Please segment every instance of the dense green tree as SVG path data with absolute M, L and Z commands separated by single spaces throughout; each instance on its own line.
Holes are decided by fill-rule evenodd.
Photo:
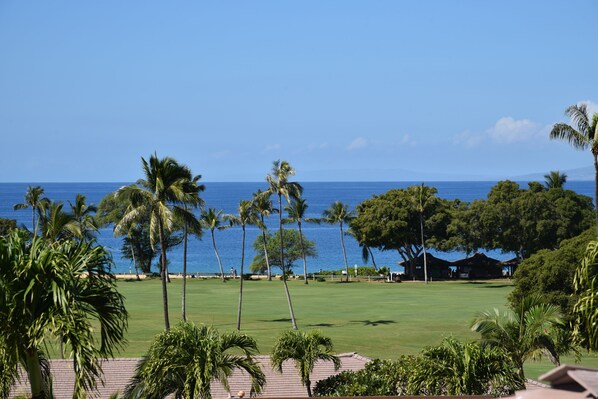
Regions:
M 212 397 L 210 385 L 212 381 L 219 381 L 229 390 L 228 379 L 236 369 L 244 371 L 251 379 L 251 397 L 260 393 L 266 382 L 265 377 L 255 357 L 257 346 L 255 340 L 248 336 L 235 331 L 220 334 L 215 328 L 186 322 L 182 322 L 172 328 L 157 335 L 146 354 L 139 363 L 134 376 L 122 395 L 123 399 L 137 399 L 148 398 L 161 399 L 173 395 L 177 398 L 193 399 L 195 398 L 208 399 Z
M 346 276 L 346 282 L 349 282 L 349 275 L 348 264 L 344 239 L 343 225 L 349 226 L 349 224 L 355 217 L 354 211 L 350 211 L 348 205 L 343 203 L 340 201 L 335 201 L 329 208 L 323 211 L 322 219 L 321 220 L 326 223 L 339 225 L 340 231 L 341 244 L 343 253 Z
M 241 200 L 238 209 L 238 215 L 234 215 L 230 214 L 224 215 L 224 219 L 230 222 L 231 226 L 234 225 L 240 226 L 242 230 L 241 263 L 240 270 L 240 282 L 237 318 L 237 330 L 241 330 L 241 320 L 243 297 L 244 268 L 245 250 L 246 227 L 249 225 L 254 225 L 258 223 L 258 219 L 256 211 L 252 205 L 252 201 L 248 200 Z
M 391 250 L 396 250 L 401 258 L 408 262 L 406 275 L 413 276 L 415 271 L 415 260 L 422 251 L 421 244 L 420 216 L 412 206 L 412 197 L 407 189 L 393 189 L 381 195 L 376 195 L 358 204 L 356 218 L 352 220 L 351 227 L 358 237 L 361 244 L 384 251 Z M 431 248 L 445 248 L 448 237 L 447 230 L 452 216 L 450 202 L 445 200 L 439 200 L 434 202 L 433 206 L 427 207 L 424 213 L 424 222 L 425 240 Z
M 306 214 L 308 205 L 305 199 L 301 198 L 298 198 L 291 201 L 289 205 L 285 207 L 288 217 L 282 222 L 287 223 L 297 223 L 298 228 L 300 245 L 302 254 L 303 264 L 304 283 L 308 285 L 307 270 L 307 263 L 306 259 L 307 255 L 303 241 L 302 224 L 304 222 L 319 222 L 319 220 L 312 218 L 306 218 Z
M 269 256 L 266 250 L 266 236 L 267 226 L 264 220 L 273 213 L 279 212 L 274 207 L 271 198 L 271 193 L 258 190 L 253 194 L 253 206 L 259 216 L 260 222 L 259 220 L 258 226 L 261 232 L 263 245 L 262 252 L 263 250 L 267 269 L 267 275 L 268 281 L 271 281 L 271 273 Z
M 142 157 L 142 165 L 145 178 L 138 180 L 136 184 L 120 188 L 117 192 L 120 201 L 124 201 L 129 204 L 126 212 L 120 221 L 115 227 L 115 234 L 127 232 L 132 224 L 140 221 L 149 216 L 150 224 L 150 241 L 152 245 L 159 241 L 161 254 L 160 254 L 164 321 L 166 330 L 170 327 L 168 307 L 167 280 L 167 234 L 172 231 L 176 213 L 180 219 L 188 219 L 193 215 L 181 204 L 192 203 L 198 196 L 199 186 L 189 184 L 193 179 L 190 169 L 170 157 L 160 158 L 155 154 L 150 156 L 148 162 Z
M 548 189 L 559 188 L 563 188 L 567 180 L 567 174 L 559 171 L 552 171 L 548 174 L 544 175 L 545 181 L 545 187 Z
M 216 246 L 215 235 L 215 230 L 221 230 L 225 229 L 230 226 L 222 224 L 222 210 L 217 210 L 213 208 L 209 208 L 206 212 L 206 210 L 202 211 L 200 221 L 201 224 L 204 229 L 210 229 L 212 243 L 217 260 L 219 265 L 221 278 L 223 283 L 225 280 L 223 266 Z
M 49 204 L 49 200 L 47 198 L 43 197 L 44 193 L 44 189 L 40 186 L 28 186 L 24 199 L 26 200 L 23 203 L 15 204 L 13 209 L 16 210 L 25 209 L 31 207 L 32 217 L 32 229 L 35 235 L 37 233 L 38 227 L 36 223 L 35 214 L 41 214 L 42 209 L 43 209 Z
M 371 258 L 374 270 L 374 272 L 378 270 L 373 253 L 370 247 L 364 243 L 362 239 L 357 234 L 353 228 L 350 226 L 346 233 L 348 235 L 354 238 L 357 242 L 359 246 L 362 250 L 362 260 L 364 263 L 368 263 L 370 258 Z
M 96 380 L 101 374 L 100 360 L 109 357 L 124 343 L 124 335 L 127 325 L 127 313 L 124 306 L 124 298 L 116 289 L 115 277 L 109 272 L 110 257 L 104 248 L 89 242 L 68 240 L 52 244 L 36 237 L 30 243 L 20 231 L 15 230 L 6 237 L 0 237 L 0 287 L 0 351 L 9 354 L 0 361 L 9 374 L 2 373 L 0 386 L 6 390 L 17 361 L 29 376 L 32 398 L 50 398 L 50 381 L 45 378 L 47 365 L 43 351 L 49 339 L 61 336 L 68 347 L 73 358 L 74 376 L 74 398 L 84 398 L 86 391 L 96 387 Z
M 517 307 L 524 298 L 536 295 L 542 296 L 547 302 L 560 307 L 564 319 L 569 323 L 572 319 L 572 309 L 579 296 L 574 293 L 574 275 L 585 254 L 585 250 L 589 242 L 595 238 L 595 229 L 591 227 L 579 236 L 574 238 L 562 241 L 559 247 L 554 250 L 541 250 L 523 261 L 518 267 L 513 276 L 514 289 L 508 297 L 513 307 Z
M 496 307 L 493 311 L 484 311 L 479 313 L 472 322 L 471 330 L 481 334 L 482 341 L 488 344 L 501 347 L 508 352 L 521 378 L 525 379 L 523 366 L 526 360 L 547 355 L 555 365 L 560 365 L 560 355 L 568 349 L 559 346 L 559 334 L 564 324 L 558 307 L 554 305 L 545 303 L 539 296 L 531 296 L 521 300 L 517 307 L 500 312 Z
M 284 362 L 290 360 L 294 362 L 299 374 L 302 384 L 306 387 L 307 391 L 308 397 L 312 397 L 312 386 L 310 376 L 316 363 L 320 361 L 328 361 L 333 363 L 336 371 L 340 368 L 341 364 L 340 360 L 337 356 L 333 354 L 333 345 L 330 338 L 322 335 L 319 331 L 312 330 L 307 332 L 295 331 L 288 331 L 283 333 L 276 342 L 272 350 L 271 359 L 272 367 L 276 370 L 281 373 Z
M 549 135 L 551 139 L 556 139 L 566 141 L 576 149 L 585 150 L 589 148 L 593 156 L 595 172 L 595 189 L 594 198 L 598 199 L 598 141 L 596 140 L 598 132 L 598 112 L 590 117 L 586 104 L 577 104 L 568 107 L 564 113 L 572 120 L 574 126 L 563 123 L 558 123 L 554 125 Z M 598 230 L 598 205 L 595 213 L 596 227 Z
M 317 257 L 316 244 L 312 241 L 300 236 L 299 231 L 288 229 L 283 229 L 284 243 L 284 257 L 285 265 L 284 269 L 288 275 L 292 270 L 294 262 L 303 258 L 304 254 L 307 257 Z M 252 243 L 256 254 L 253 259 L 250 268 L 253 273 L 262 273 L 266 270 L 265 255 L 263 251 L 263 242 L 259 237 Z M 266 234 L 266 252 L 271 260 L 271 266 L 275 266 L 283 269 L 280 264 L 280 257 L 273 256 L 279 251 L 280 245 L 280 239 L 278 234 Z M 282 278 L 286 278 L 285 274 Z
M 489 236 L 489 229 L 492 227 L 485 225 L 483 217 L 485 208 L 488 203 L 484 200 L 475 200 L 470 203 L 455 200 L 451 202 L 451 221 L 447 228 L 448 239 L 444 243 L 443 249 L 449 250 L 457 250 L 466 253 L 468 256 L 483 248 L 488 247 L 491 240 Z
M 0 218 L 0 236 L 4 236 L 8 235 L 9 232 L 15 229 L 16 229 L 17 226 L 16 219 Z
M 299 183 L 288 180 L 295 174 L 294 168 L 286 161 L 277 160 L 273 162 L 271 173 L 265 177 L 269 186 L 267 191 L 272 195 L 276 195 L 278 201 L 279 219 L 280 255 L 280 263 L 282 268 L 283 276 L 286 276 L 284 257 L 284 242 L 283 233 L 282 210 L 282 198 L 284 197 L 289 204 L 292 199 L 300 198 L 303 188 Z M 297 329 L 291 298 L 286 279 L 282 278 L 291 318 L 291 322 L 293 329 Z

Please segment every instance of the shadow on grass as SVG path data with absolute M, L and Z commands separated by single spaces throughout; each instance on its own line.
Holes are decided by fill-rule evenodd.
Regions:
M 467 281 L 462 283 L 462 284 L 473 285 L 477 285 L 481 286 L 478 288 L 500 288 L 511 287 L 514 285 L 505 283 L 501 284 L 494 284 L 489 282 L 479 281 Z
M 374 326 L 383 325 L 396 324 L 396 321 L 392 320 L 358 320 L 356 321 L 350 321 L 353 323 L 360 323 L 364 325 L 365 326 Z
M 259 321 L 264 322 L 274 322 L 278 323 L 279 322 L 283 322 L 287 323 L 291 321 L 291 319 L 289 318 L 281 318 L 279 319 L 263 320 L 263 319 Z
M 306 326 L 311 327 L 334 327 L 335 325 L 331 323 L 318 323 L 316 324 L 309 324 Z

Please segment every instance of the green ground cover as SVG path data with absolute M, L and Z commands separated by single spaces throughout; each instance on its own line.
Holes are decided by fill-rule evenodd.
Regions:
M 507 296 L 513 287 L 509 281 L 478 282 L 435 282 L 428 284 L 408 282 L 404 283 L 354 282 L 350 283 L 326 282 L 311 282 L 306 286 L 300 281 L 288 281 L 299 329 L 319 329 L 332 338 L 337 352 L 355 352 L 369 357 L 394 359 L 404 354 L 415 354 L 425 346 L 439 344 L 443 337 L 452 335 L 462 339 L 476 339 L 478 335 L 469 331 L 469 324 L 476 312 L 496 307 L 501 309 L 507 306 Z M 288 308 L 281 281 L 245 281 L 242 330 L 256 339 L 262 354 L 269 353 L 275 340 L 281 332 L 291 327 Z M 130 317 L 127 347 L 120 357 L 140 357 L 148 347 L 152 338 L 163 329 L 160 280 L 152 279 L 143 281 L 119 281 L 118 288 L 125 296 Z M 235 329 L 239 280 L 223 283 L 217 279 L 188 279 L 188 319 L 194 322 L 212 325 L 222 331 Z M 169 287 L 169 298 L 171 325 L 181 320 L 181 294 L 182 280 L 173 279 Z M 552 368 L 548 361 L 529 363 L 529 376 L 534 377 Z M 585 355 L 583 364 L 598 366 L 598 357 Z M 565 358 L 566 362 L 572 362 L 572 358 Z

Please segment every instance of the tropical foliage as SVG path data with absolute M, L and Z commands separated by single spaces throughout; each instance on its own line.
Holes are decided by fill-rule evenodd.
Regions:
M 579 343 L 588 350 L 595 351 L 598 349 L 598 267 L 597 259 L 598 255 L 598 241 L 593 241 L 588 244 L 586 253 L 580 265 L 576 271 L 574 281 L 574 288 L 578 298 L 573 308 L 574 324 L 574 335 Z
M 261 232 L 263 246 L 260 251 L 263 251 L 266 265 L 268 281 L 271 281 L 272 276 L 270 266 L 270 258 L 266 249 L 267 242 L 266 241 L 266 236 L 267 226 L 265 220 L 273 213 L 277 213 L 278 209 L 274 208 L 271 198 L 271 193 L 267 192 L 262 192 L 261 190 L 257 190 L 253 195 L 253 206 L 256 212 L 259 216 L 259 221 L 258 226 Z
M 348 205 L 336 200 L 328 209 L 324 210 L 322 219 L 321 220 L 326 223 L 339 225 L 341 243 L 346 274 L 346 280 L 348 283 L 349 275 L 348 264 L 344 239 L 343 225 L 348 226 L 355 216 L 353 211 L 350 211 Z
M 217 210 L 213 208 L 209 208 L 209 209 L 202 211 L 200 221 L 201 226 L 205 229 L 209 229 L 211 234 L 211 239 L 213 247 L 218 263 L 220 270 L 220 275 L 223 282 L 225 281 L 223 266 L 217 248 L 215 238 L 215 230 L 221 230 L 225 229 L 230 226 L 223 224 L 222 214 L 222 210 Z
M 112 357 L 115 350 L 122 346 L 127 325 L 127 313 L 124 307 L 124 298 L 117 292 L 114 277 L 109 271 L 110 258 L 107 251 L 91 242 L 69 240 L 55 244 L 39 238 L 28 241 L 23 232 L 15 230 L 6 237 L 0 237 L 0 287 L 0 353 L 5 354 L 0 361 L 3 371 L 0 382 L 4 395 L 6 387 L 14 382 L 16 363 L 20 364 L 27 373 L 31 386 L 31 393 L 34 398 L 49 397 L 51 388 L 44 351 L 47 341 L 61 337 L 66 346 L 70 348 L 75 375 L 74 394 L 77 398 L 85 397 L 85 392 L 96 387 L 96 379 L 101 376 L 100 359 Z
M 560 341 L 564 324 L 558 307 L 544 302 L 537 295 L 522 299 L 516 307 L 502 312 L 497 309 L 480 312 L 473 321 L 471 327 L 472 331 L 479 332 L 484 343 L 502 348 L 508 352 L 520 376 L 524 379 L 524 363 L 529 359 L 536 359 L 546 355 L 556 365 L 560 365 L 560 356 L 574 349 Z
M 271 360 L 272 367 L 279 372 L 282 372 L 282 367 L 285 361 L 293 361 L 299 373 L 302 384 L 306 387 L 308 396 L 312 397 L 312 385 L 310 376 L 317 361 L 328 361 L 333 363 L 336 371 L 340 368 L 341 364 L 340 359 L 333 354 L 333 345 L 330 338 L 322 335 L 319 331 L 312 330 L 307 332 L 295 331 L 288 331 L 283 333 L 277 341 L 272 349 Z
M 255 340 L 248 336 L 237 332 L 220 333 L 212 327 L 185 322 L 181 322 L 169 330 L 163 332 L 156 336 L 149 349 L 138 365 L 134 376 L 123 394 L 123 399 L 166 398 L 169 394 L 179 398 L 191 399 L 196 398 L 208 399 L 212 397 L 210 385 L 212 381 L 219 381 L 229 390 L 228 379 L 236 368 L 245 371 L 250 377 L 252 386 L 250 396 L 260 393 L 266 381 L 263 373 L 255 358 L 257 347 Z
M 374 360 L 368 363 L 365 368 L 357 372 L 347 371 L 318 382 L 314 391 L 318 396 L 390 396 L 413 395 L 423 396 L 438 395 L 484 395 L 503 396 L 511 394 L 516 390 L 523 388 L 523 381 L 517 372 L 507 352 L 500 348 L 481 345 L 477 342 L 463 343 L 449 336 L 439 345 L 426 348 L 417 356 L 403 356 L 396 361 L 384 360 Z
M 43 197 L 44 193 L 44 189 L 40 186 L 29 186 L 26 192 L 24 200 L 26 200 L 23 203 L 15 204 L 14 207 L 15 210 L 25 209 L 30 207 L 32 215 L 32 227 L 34 234 L 37 234 L 38 227 L 36 221 L 36 213 L 41 214 L 43 209 L 49 204 L 49 200 L 47 198 Z

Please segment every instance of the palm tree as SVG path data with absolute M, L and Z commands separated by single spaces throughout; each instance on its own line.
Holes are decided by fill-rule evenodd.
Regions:
M 305 200 L 301 198 L 295 198 L 288 206 L 284 207 L 288 214 L 288 218 L 283 221 L 286 223 L 297 223 L 298 227 L 301 248 L 304 268 L 304 283 L 308 284 L 307 272 L 306 259 L 305 246 L 304 248 L 302 229 L 302 221 L 311 222 L 319 222 L 319 220 L 309 218 L 305 218 L 306 213 L 308 206 Z
M 353 211 L 349 211 L 348 206 L 339 201 L 336 201 L 327 209 L 323 212 L 323 216 L 322 221 L 331 224 L 339 224 L 340 230 L 341 243 L 343 252 L 346 275 L 346 282 L 350 281 L 349 280 L 349 272 L 345 245 L 344 241 L 343 224 L 349 224 L 351 220 L 355 217 Z
M 523 366 L 526 360 L 538 357 L 545 353 L 555 365 L 560 365 L 560 355 L 557 340 L 558 329 L 562 327 L 563 323 L 558 306 L 543 303 L 540 297 L 532 296 L 523 299 L 517 307 L 501 312 L 497 309 L 481 312 L 476 316 L 470 330 L 481 333 L 482 342 L 504 348 L 510 355 L 522 379 L 525 379 Z
M 221 334 L 214 328 L 182 321 L 170 330 L 163 332 L 156 336 L 147 353 L 138 364 L 135 375 L 125 390 L 122 399 L 163 398 L 172 395 L 177 398 L 193 399 L 197 398 L 208 399 L 212 398 L 210 384 L 214 380 L 220 381 L 229 391 L 228 379 L 236 368 L 242 370 L 250 376 L 252 385 L 250 396 L 260 393 L 266 382 L 265 376 L 256 360 L 257 344 L 253 338 L 235 331 Z
M 312 330 L 307 332 L 293 331 L 287 331 L 283 333 L 273 347 L 271 357 L 271 364 L 273 368 L 279 372 L 282 372 L 283 363 L 288 360 L 293 360 L 299 373 L 302 384 L 306 387 L 308 396 L 312 396 L 310 375 L 317 361 L 329 361 L 333 362 L 335 370 L 339 369 L 341 365 L 340 359 L 336 356 L 332 354 L 333 349 L 333 345 L 330 338 L 322 335 L 319 331 Z
M 548 174 L 544 175 L 545 181 L 545 185 L 547 189 L 556 188 L 563 188 L 563 187 L 567 180 L 567 175 L 566 173 L 562 173 L 559 171 L 552 171 Z
M 37 226 L 36 222 L 35 217 L 36 212 L 41 214 L 41 210 L 50 202 L 47 198 L 43 197 L 44 189 L 40 186 L 29 186 L 24 197 L 25 201 L 24 203 L 16 204 L 12 207 L 16 210 L 25 209 L 31 207 L 32 217 L 32 228 L 36 236 L 37 233 Z
M 354 238 L 362 250 L 362 258 L 363 262 L 367 264 L 370 258 L 371 258 L 373 264 L 374 270 L 378 270 L 373 253 L 370 247 L 358 238 L 357 234 L 353 228 L 350 226 L 346 233 L 346 234 Z
M 287 202 L 290 203 L 291 198 L 299 198 L 303 189 L 299 183 L 295 182 L 291 182 L 287 179 L 295 174 L 295 171 L 287 161 L 278 160 L 273 162 L 271 174 L 266 176 L 266 180 L 269 185 L 268 191 L 271 195 L 274 194 L 278 197 L 279 223 L 280 251 L 280 255 L 282 274 L 282 278 L 286 296 L 289 307 L 292 325 L 293 329 L 297 329 L 292 303 L 286 279 L 286 271 L 284 259 L 284 243 L 283 234 L 282 211 L 282 197 L 284 196 Z
M 193 192 L 197 192 L 198 196 L 193 196 L 189 198 L 189 202 L 183 204 L 184 209 L 186 212 L 182 213 L 183 237 L 183 242 L 184 246 L 183 251 L 183 272 L 182 295 L 182 320 L 186 322 L 186 299 L 187 277 L 187 260 L 188 238 L 189 230 L 193 231 L 196 236 L 200 238 L 202 234 L 201 229 L 201 224 L 193 212 L 189 212 L 189 210 L 203 205 L 203 202 L 199 196 L 199 192 L 204 191 L 205 187 L 203 184 L 197 184 L 201 176 L 197 174 L 193 179 L 186 183 L 184 191 L 189 193 Z
M 101 375 L 100 359 L 113 356 L 114 351 L 123 346 L 128 314 L 124 306 L 124 298 L 117 290 L 114 276 L 109 272 L 110 256 L 105 249 L 90 242 L 68 240 L 52 244 L 39 237 L 34 237 L 32 241 L 27 241 L 22 232 L 14 231 L 5 237 L 0 237 L 0 315 L 0 348 L 4 342 L 11 355 L 2 361 L 8 361 L 11 370 L 17 361 L 29 376 L 32 398 L 50 398 L 47 363 L 43 351 L 49 339 L 62 336 L 72 355 L 75 379 L 74 384 L 74 397 L 80 398 L 85 397 L 85 391 L 95 387 L 97 378 Z M 1 397 L 7 392 L 0 392 Z
M 237 320 L 237 330 L 240 330 L 241 322 L 241 316 L 243 293 L 243 284 L 245 245 L 246 225 L 257 224 L 258 220 L 255 210 L 252 206 L 252 202 L 248 200 L 241 200 L 238 209 L 238 215 L 234 215 L 230 214 L 224 215 L 224 219 L 229 221 L 231 226 L 236 225 L 241 226 L 242 230 L 242 253 L 240 271 L 240 286 L 238 307 Z
M 81 236 L 84 239 L 89 240 L 93 238 L 95 233 L 98 229 L 98 224 L 92 214 L 93 213 L 97 212 L 97 208 L 94 204 L 87 205 L 85 196 L 81 194 L 77 194 L 74 204 L 68 201 L 71 208 L 72 215 L 78 223 Z
M 595 197 L 598 201 L 598 143 L 596 135 L 598 134 L 598 113 L 594 113 L 592 117 L 588 114 L 587 104 L 577 104 L 571 106 L 566 109 L 565 114 L 570 117 L 576 128 L 564 123 L 558 123 L 554 125 L 550 133 L 550 138 L 567 141 L 572 146 L 576 149 L 585 150 L 589 148 L 594 158 L 595 178 Z M 596 226 L 598 232 L 598 206 L 596 206 Z
M 423 253 L 424 273 L 424 280 L 426 284 L 428 283 L 427 262 L 426 246 L 424 236 L 424 214 L 435 199 L 435 195 L 438 191 L 433 187 L 425 186 L 423 182 L 420 186 L 412 186 L 408 188 L 413 208 L 419 214 L 421 241 Z
M 201 218 L 200 222 L 203 228 L 210 229 L 212 242 L 215 254 L 219 265 L 222 282 L 226 282 L 225 281 L 224 273 L 222 264 L 221 259 L 218 252 L 215 241 L 215 230 L 222 230 L 227 228 L 228 226 L 222 224 L 222 210 L 217 211 L 213 208 L 210 208 L 206 211 L 202 211 Z
M 82 237 L 80 225 L 75 216 L 71 213 L 64 212 L 63 209 L 64 204 L 61 202 L 48 201 L 41 209 L 39 223 L 41 230 L 41 236 L 49 243 L 75 238 L 80 238 Z
M 253 206 L 255 210 L 259 215 L 260 221 L 258 224 L 262 234 L 263 248 L 266 263 L 267 271 L 267 277 L 270 282 L 272 279 L 270 264 L 268 255 L 266 247 L 266 233 L 267 227 L 265 223 L 265 218 L 270 216 L 270 215 L 279 211 L 274 208 L 271 200 L 269 192 L 264 192 L 258 189 L 253 195 Z
M 127 211 L 115 228 L 115 234 L 126 232 L 131 224 L 140 221 L 149 214 L 150 224 L 150 241 L 152 246 L 159 241 L 161 253 L 161 271 L 163 306 L 165 328 L 170 329 L 168 306 L 167 279 L 167 261 L 166 254 L 168 234 L 172 231 L 176 214 L 181 219 L 191 219 L 192 213 L 180 205 L 197 202 L 199 187 L 187 184 L 193 179 L 190 169 L 169 157 L 159 159 L 156 154 L 152 154 L 147 162 L 143 157 L 142 162 L 145 179 L 139 179 L 135 185 L 121 187 L 117 192 L 118 196 L 129 203 Z
M 598 256 L 598 241 L 591 241 L 587 246 L 585 255 L 581 263 L 577 268 L 574 278 L 574 289 L 578 297 L 573 309 L 574 323 L 574 336 L 581 345 L 591 351 L 598 351 L 598 310 L 596 305 L 598 302 L 598 286 L 597 281 L 598 277 L 595 272 Z

